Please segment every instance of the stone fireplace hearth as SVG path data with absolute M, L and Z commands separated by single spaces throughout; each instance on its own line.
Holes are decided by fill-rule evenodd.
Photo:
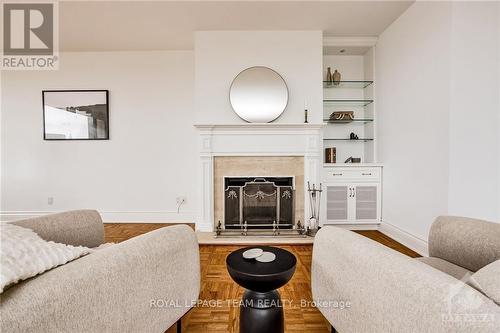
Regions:
M 306 204 L 305 185 L 309 181 L 313 183 L 318 183 L 321 163 L 320 149 L 322 124 L 287 124 L 272 123 L 268 124 L 203 125 L 196 125 L 199 131 L 199 164 L 198 181 L 199 195 L 197 199 L 197 213 L 196 229 L 202 231 L 213 231 L 219 220 L 224 223 L 224 204 L 225 178 L 230 177 L 289 177 L 293 179 L 295 192 L 295 199 L 293 213 L 294 225 L 299 220 L 303 223 L 304 217 L 311 214 Z

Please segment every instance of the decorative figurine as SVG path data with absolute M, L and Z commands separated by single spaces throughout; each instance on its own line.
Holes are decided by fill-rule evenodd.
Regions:
M 349 122 L 353 120 L 354 120 L 354 111 L 336 111 L 331 114 L 329 120 L 334 121 L 345 122 Z
M 350 139 L 353 140 L 357 140 L 359 139 L 358 135 L 354 134 L 356 133 L 351 132 L 350 135 Z
M 216 236 L 220 236 L 222 231 L 222 227 L 221 222 L 219 219 L 216 229 Z
M 332 76 L 333 78 L 333 84 L 335 85 L 339 85 L 341 80 L 341 75 L 339 71 L 335 70 Z
M 359 163 L 361 162 L 361 158 L 356 158 L 351 156 L 352 157 L 348 157 L 350 158 L 346 159 L 344 163 Z

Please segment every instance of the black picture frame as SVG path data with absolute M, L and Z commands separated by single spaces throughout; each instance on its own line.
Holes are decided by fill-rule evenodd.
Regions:
M 42 102 L 43 124 L 43 139 L 46 141 L 87 141 L 110 140 L 109 126 L 110 128 L 109 115 L 109 90 L 99 89 L 101 90 L 91 89 L 76 89 L 71 90 L 42 90 Z M 46 106 L 45 102 L 48 94 L 56 94 L 58 93 L 64 94 L 67 93 L 101 93 L 105 94 L 105 107 L 103 111 L 105 112 L 104 123 L 105 121 L 105 134 L 103 137 L 75 138 L 60 138 L 47 136 L 46 111 Z M 75 107 L 74 105 L 69 107 Z

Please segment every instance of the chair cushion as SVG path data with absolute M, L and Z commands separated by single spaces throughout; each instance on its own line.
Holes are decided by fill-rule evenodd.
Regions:
M 491 299 L 500 306 L 500 259 L 479 270 L 470 277 L 469 284 L 478 290 Z
M 456 278 L 462 280 L 465 276 L 469 276 L 473 274 L 472 272 L 464 268 L 444 260 L 439 258 L 433 257 L 421 257 L 416 259 L 430 266 Z

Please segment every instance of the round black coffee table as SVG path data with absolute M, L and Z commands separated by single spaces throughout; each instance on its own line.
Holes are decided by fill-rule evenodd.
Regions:
M 284 321 L 283 308 L 279 292 L 276 290 L 286 284 L 294 274 L 296 266 L 296 259 L 293 254 L 280 248 L 264 246 L 254 246 L 237 250 L 231 253 L 226 259 L 226 263 L 229 274 L 235 282 L 246 289 L 243 295 L 240 305 L 240 333 L 284 333 Z M 260 248 L 265 251 L 274 253 L 277 257 L 273 262 L 267 263 L 258 262 L 254 259 L 249 260 L 242 257 L 243 252 L 252 248 Z

